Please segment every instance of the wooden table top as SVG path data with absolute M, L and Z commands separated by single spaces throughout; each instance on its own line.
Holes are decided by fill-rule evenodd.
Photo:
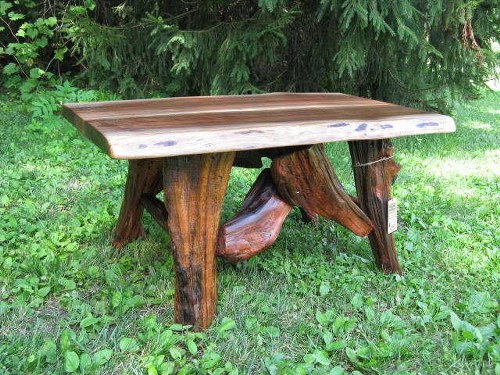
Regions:
M 392 104 L 338 93 L 274 93 L 257 95 L 194 97 L 63 104 L 63 115 L 86 136 L 113 158 L 122 159 L 138 159 L 280 147 L 323 143 L 336 141 L 378 139 L 421 134 L 454 132 L 455 128 L 454 120 L 447 116 L 421 111 Z

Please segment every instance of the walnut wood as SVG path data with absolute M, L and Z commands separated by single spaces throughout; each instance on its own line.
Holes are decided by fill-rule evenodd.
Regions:
M 356 187 L 361 206 L 374 224 L 374 230 L 369 236 L 370 244 L 378 266 L 386 273 L 402 273 L 397 256 L 393 235 L 388 233 L 387 203 L 391 198 L 391 185 L 400 169 L 399 165 L 393 159 L 393 148 L 390 139 L 378 140 L 348 142 L 353 165 Z
M 221 256 L 233 263 L 245 260 L 265 250 L 275 242 L 281 230 L 284 221 L 290 212 L 292 207 L 280 198 L 277 192 L 271 177 L 269 169 L 265 169 L 261 173 L 252 187 L 246 196 L 241 209 L 234 218 L 222 226 L 219 232 L 219 239 L 217 251 L 217 255 Z
M 166 210 L 164 202 L 163 202 L 155 196 L 151 194 L 143 194 L 141 200 L 143 206 L 151 215 L 159 225 L 163 228 L 168 231 L 168 223 L 167 225 L 168 214 Z
M 215 260 L 220 214 L 235 153 L 218 153 L 212 154 L 173 157 L 164 159 L 163 175 L 164 185 L 165 204 L 168 215 L 168 226 L 172 241 L 176 276 L 175 311 L 175 320 L 180 323 L 192 325 L 196 329 L 203 329 L 209 326 L 215 313 L 217 300 L 216 277 L 216 265 Z
M 325 154 L 322 145 L 317 145 L 304 150 L 285 156 L 273 159 L 271 167 L 271 173 L 279 194 L 287 203 L 303 208 L 309 217 L 317 214 L 335 221 L 349 229 L 359 236 L 366 236 L 373 228 L 371 221 L 366 215 L 353 201 L 343 188 Z
M 425 112 L 396 105 L 337 93 L 275 93 L 258 95 L 197 97 L 68 104 L 63 105 L 63 115 L 69 120 L 84 134 L 112 157 L 120 159 L 137 159 L 219 152 L 249 150 L 323 143 L 332 141 L 378 139 L 417 134 L 450 132 L 455 130 L 454 120 L 446 116 Z
M 161 159 L 146 159 L 144 160 L 130 160 L 125 188 L 124 198 L 122 204 L 112 244 L 115 248 L 120 248 L 139 237 L 144 236 L 144 229 L 142 223 L 143 207 L 141 203 L 142 194 L 148 194 L 155 195 L 162 190 L 162 167 L 163 163 Z

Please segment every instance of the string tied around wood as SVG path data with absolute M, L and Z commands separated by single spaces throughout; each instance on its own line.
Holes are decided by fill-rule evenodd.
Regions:
M 393 159 L 393 156 L 388 156 L 377 160 L 365 163 L 358 163 L 353 165 L 353 167 L 357 168 L 358 167 L 362 167 L 371 165 L 384 161 L 388 160 Z

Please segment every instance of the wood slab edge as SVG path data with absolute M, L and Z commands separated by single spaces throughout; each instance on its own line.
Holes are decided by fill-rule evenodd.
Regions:
M 235 134 L 240 140 L 226 143 L 224 139 L 231 138 L 233 134 L 229 129 L 222 129 L 214 130 L 208 129 L 188 134 L 182 134 L 182 129 L 172 129 L 167 144 L 175 142 L 175 145 L 166 147 L 162 146 L 150 146 L 153 142 L 160 145 L 164 139 L 154 134 L 145 137 L 140 141 L 147 147 L 139 148 L 134 143 L 120 142 L 112 143 L 114 139 L 110 138 L 109 150 L 105 151 L 114 159 L 140 159 L 198 154 L 239 151 L 247 151 L 261 149 L 308 145 L 344 141 L 374 140 L 380 139 L 455 132 L 456 128 L 454 120 L 448 116 L 436 114 L 432 114 L 432 120 L 420 122 L 407 128 L 402 132 L 394 128 L 380 129 L 374 133 L 360 131 L 356 136 L 349 134 L 342 135 L 341 133 L 333 134 L 331 138 L 325 139 L 324 132 L 328 126 L 324 123 L 316 125 L 314 130 L 298 135 L 300 127 L 296 124 L 290 125 L 287 136 L 282 135 L 283 127 L 259 127 L 256 136 L 252 136 L 252 130 L 245 137 Z M 209 145 L 204 145 L 204 133 L 211 133 Z M 384 125 L 375 121 L 368 124 L 367 129 L 371 126 L 378 127 Z M 360 121 L 356 121 L 348 125 L 353 127 L 358 126 Z M 193 141 L 198 135 L 199 141 Z M 334 122 L 341 122 L 339 119 Z M 425 126 L 421 124 L 429 124 Z
M 60 112 L 63 117 L 67 120 L 85 136 L 98 146 L 99 148 L 111 157 L 114 158 L 111 144 L 109 143 L 107 139 L 103 134 L 79 117 L 72 109 L 70 103 L 69 105 L 63 104 Z M 120 159 L 130 159 L 128 158 L 117 158 Z

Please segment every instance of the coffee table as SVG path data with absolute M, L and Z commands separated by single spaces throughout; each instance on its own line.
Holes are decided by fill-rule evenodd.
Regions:
M 197 330 L 209 327 L 215 313 L 217 300 L 216 273 L 216 254 L 233 262 L 248 259 L 269 247 L 276 240 L 286 217 L 294 206 L 300 207 L 305 221 L 316 221 L 319 216 L 333 220 L 360 236 L 368 235 L 377 265 L 386 273 L 402 272 L 398 261 L 392 232 L 395 224 L 391 187 L 400 167 L 394 160 L 391 138 L 421 134 L 453 132 L 456 126 L 450 117 L 383 102 L 337 93 L 274 93 L 257 95 L 194 97 L 64 104 L 63 115 L 87 137 L 112 158 L 129 160 L 129 168 L 124 197 L 112 245 L 119 248 L 145 234 L 141 221 L 144 208 L 170 233 L 176 273 L 175 322 L 192 325 Z M 222 204 L 232 166 L 259 168 L 263 157 L 272 158 L 271 167 L 263 170 L 245 198 L 241 210 L 227 223 L 219 225 Z M 358 197 L 351 196 L 346 193 L 324 151 L 323 143 L 348 141 Z M 163 201 L 156 196 L 162 191 L 164 195 Z

